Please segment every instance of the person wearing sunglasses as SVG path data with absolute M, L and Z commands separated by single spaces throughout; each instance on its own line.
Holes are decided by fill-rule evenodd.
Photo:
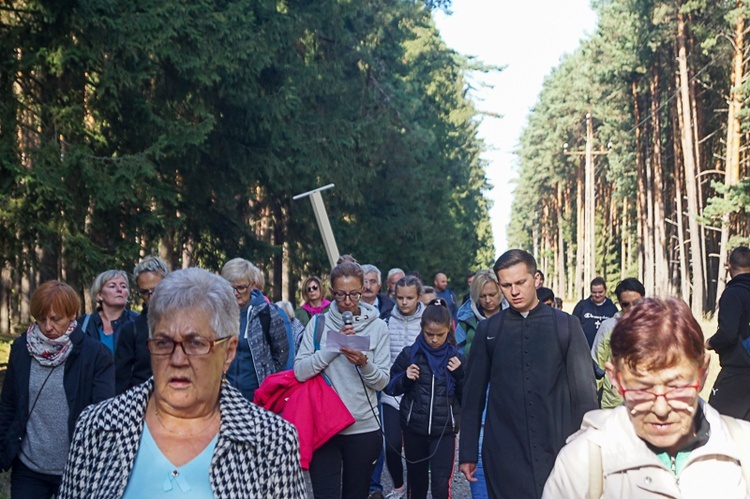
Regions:
M 586 414 L 580 431 L 573 435 L 558 456 L 553 470 L 545 486 L 543 498 L 621 497 L 688 498 L 720 497 L 724 499 L 750 497 L 743 471 L 750 463 L 739 464 L 747 460 L 750 437 L 750 423 L 723 416 L 698 396 L 707 378 L 710 357 L 705 350 L 702 330 L 686 303 L 676 298 L 642 298 L 617 322 L 610 339 L 612 360 L 606 363 L 607 374 L 624 401 L 614 410 L 600 409 Z
M 327 312 L 331 302 L 324 298 L 324 293 L 320 278 L 316 276 L 310 276 L 303 281 L 302 288 L 302 295 L 305 301 L 301 306 L 296 309 L 294 315 L 305 327 L 314 315 Z
M 115 390 L 118 395 L 130 388 L 146 381 L 152 374 L 149 354 L 147 346 L 148 334 L 148 325 L 147 318 L 149 301 L 157 285 L 169 272 L 169 267 L 163 260 L 155 256 L 148 256 L 134 267 L 133 274 L 136 290 L 142 301 L 142 307 L 140 315 L 131 322 L 124 325 L 121 331 L 117 347 L 117 355 L 115 359 Z
M 239 307 L 230 284 L 219 276 L 197 267 L 172 272 L 160 282 L 149 304 L 149 348 L 154 375 L 150 380 L 125 393 L 90 408 L 78 421 L 58 498 L 153 498 L 157 497 L 232 498 L 267 497 L 300 499 L 305 497 L 304 481 L 299 461 L 299 446 L 296 432 L 291 424 L 251 403 L 240 392 L 223 381 L 238 349 Z
M 303 382 L 321 373 L 327 379 L 354 418 L 354 423 L 335 435 L 314 451 L 309 470 L 314 498 L 336 499 L 341 497 L 364 499 L 368 497 L 370 480 L 377 460 L 382 448 L 382 434 L 380 428 L 377 392 L 385 389 L 390 378 L 390 343 L 387 325 L 379 316 L 379 309 L 360 300 L 364 284 L 364 273 L 360 265 L 344 257 L 331 271 L 331 289 L 334 300 L 328 312 L 317 318 L 325 322 L 319 345 L 315 344 L 316 320 L 311 320 L 303 334 L 301 346 L 294 363 L 294 374 L 298 381 Z M 333 337 L 357 336 L 351 340 L 366 344 L 366 348 L 327 348 Z

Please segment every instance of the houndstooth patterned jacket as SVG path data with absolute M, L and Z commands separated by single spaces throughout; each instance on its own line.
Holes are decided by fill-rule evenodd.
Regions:
M 216 498 L 306 498 L 305 486 L 299 459 L 299 444 L 295 428 L 279 417 L 247 401 L 236 389 L 224 383 L 220 397 L 221 426 L 210 467 L 211 487 Z M 97 498 L 120 498 L 124 493 L 138 450 L 147 405 L 153 386 L 153 378 L 121 395 L 87 408 L 78 420 L 58 497 L 62 499 Z

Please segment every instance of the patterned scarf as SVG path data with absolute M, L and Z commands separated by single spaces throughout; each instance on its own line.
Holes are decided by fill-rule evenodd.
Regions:
M 51 367 L 58 366 L 65 362 L 72 350 L 72 343 L 70 339 L 70 333 L 77 327 L 77 321 L 73 320 L 64 334 L 58 338 L 53 339 L 49 338 L 42 333 L 36 322 L 32 323 L 26 332 L 27 336 L 27 346 L 29 354 L 39 362 L 42 366 Z
M 411 349 L 411 356 L 410 361 L 412 364 L 416 363 L 417 353 L 422 352 L 426 357 L 431 370 L 437 380 L 445 376 L 449 396 L 454 395 L 455 385 L 455 380 L 450 372 L 447 368 L 448 362 L 451 358 L 457 355 L 458 351 L 457 347 L 447 341 L 437 349 L 430 346 L 425 339 L 423 334 L 419 334 Z

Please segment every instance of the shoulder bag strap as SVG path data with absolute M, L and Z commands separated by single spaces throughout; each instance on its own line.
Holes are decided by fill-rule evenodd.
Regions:
M 597 499 L 601 497 L 603 490 L 603 475 L 602 462 L 601 447 L 592 441 L 588 439 L 589 475 L 589 481 L 588 498 L 593 499 Z
M 725 415 L 721 415 L 722 420 L 727 426 L 732 439 L 736 445 L 740 456 L 740 464 L 748 493 L 750 496 L 750 439 L 736 419 Z
M 82 326 L 82 330 L 86 335 L 86 332 L 87 326 L 89 322 L 91 314 L 86 314 Z

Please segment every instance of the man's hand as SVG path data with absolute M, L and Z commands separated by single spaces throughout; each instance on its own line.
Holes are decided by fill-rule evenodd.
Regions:
M 476 470 L 476 463 L 460 463 L 459 469 L 464 475 L 469 482 L 478 482 L 478 479 L 474 477 Z

